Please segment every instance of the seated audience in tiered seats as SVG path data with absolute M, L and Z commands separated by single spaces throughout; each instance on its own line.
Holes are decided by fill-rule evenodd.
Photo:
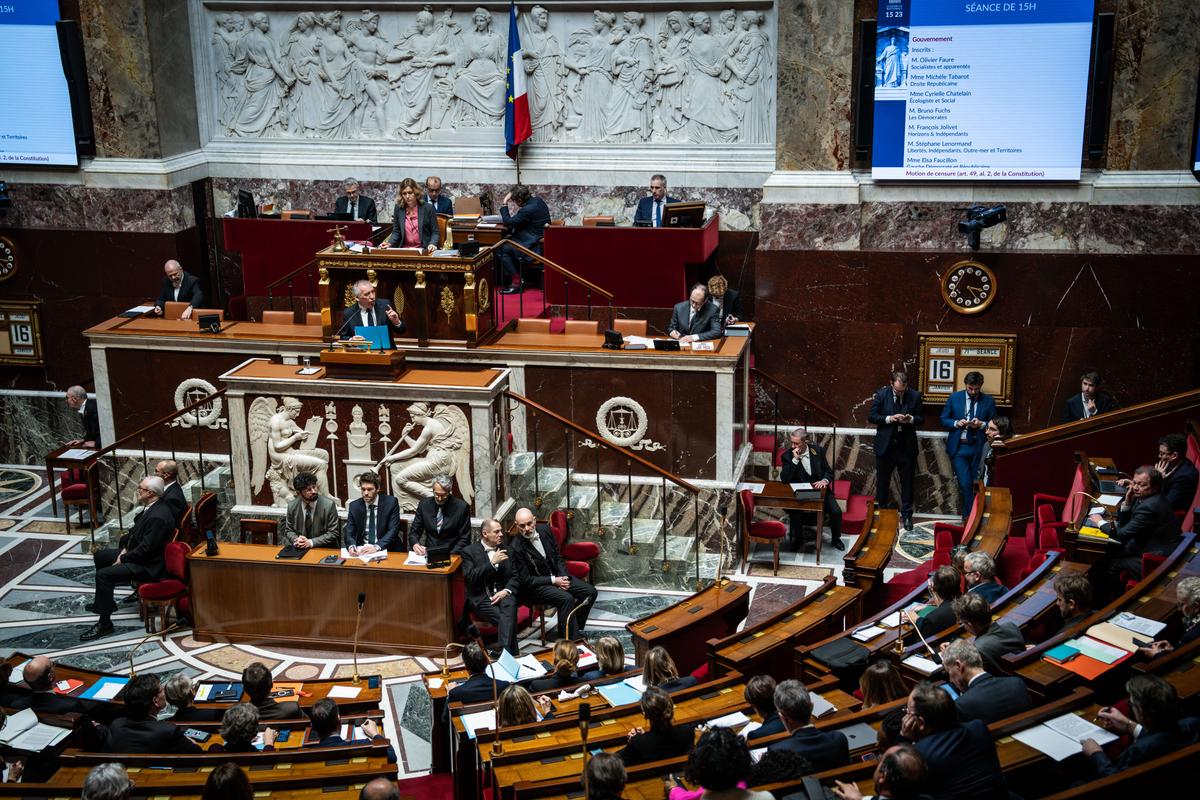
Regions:
M 1180 537 L 1180 522 L 1162 493 L 1163 477 L 1157 469 L 1144 465 L 1136 469 L 1120 506 L 1116 522 L 1111 522 L 1098 515 L 1092 515 L 1087 519 L 1110 537 L 1109 548 L 1111 555 L 1108 572 L 1115 583 L 1123 572 L 1140 580 L 1142 576 L 1142 556 L 1147 553 L 1167 554 L 1175 547 Z
M 964 558 L 964 570 L 963 574 L 967 585 L 967 591 L 981 596 L 989 603 L 993 603 L 1007 592 L 1007 588 L 997 580 L 995 560 L 988 553 L 980 552 L 968 552 Z
M 497 711 L 499 723 L 502 727 L 530 724 L 552 716 L 549 696 L 539 695 L 536 699 L 523 687 L 514 683 L 499 694 Z
M 907 613 L 909 620 L 915 624 L 920 635 L 927 638 L 954 625 L 955 621 L 952 603 L 962 594 L 962 578 L 960 572 L 952 566 L 946 565 L 933 571 L 928 580 L 933 609 L 923 616 L 918 615 L 915 608 Z
M 1023 679 L 1015 676 L 996 676 L 985 671 L 980 653 L 974 645 L 964 640 L 955 640 L 942 653 L 942 661 L 950 683 L 959 693 L 955 703 L 963 720 L 978 719 L 987 724 L 1029 710 L 1032 706 L 1032 701 Z
M 243 670 L 242 677 L 243 686 L 250 702 L 256 706 L 261 720 L 299 719 L 305 716 L 296 701 L 278 702 L 270 696 L 273 685 L 271 673 L 262 662 L 252 662 Z
M 1146 646 L 1139 648 L 1139 652 L 1146 657 L 1152 658 L 1187 644 L 1200 638 L 1200 577 L 1188 577 L 1181 580 L 1177 586 L 1177 605 L 1182 617 L 1182 633 L 1174 643 L 1168 640 L 1157 640 Z
M 751 769 L 751 759 L 747 743 L 731 729 L 724 727 L 715 727 L 703 732 L 689 756 L 686 773 L 690 782 L 704 789 L 700 796 L 701 800 L 774 800 L 770 792 L 749 790 L 745 788 Z M 674 789 L 670 797 L 674 800 L 675 796 Z
M 197 688 L 195 683 L 186 675 L 181 672 L 170 677 L 164 686 L 164 691 L 167 701 L 177 709 L 170 719 L 175 722 L 202 722 L 217 721 L 222 719 L 222 713 L 220 709 L 212 708 L 197 708 L 193 703 Z
M 133 785 L 124 767 L 117 763 L 104 763 L 92 768 L 85 777 L 81 794 L 82 800 L 124 800 L 129 797 Z
M 879 761 L 873 776 L 875 792 L 875 797 L 893 800 L 914 800 L 924 796 L 923 787 L 928 773 L 925 761 L 915 748 L 908 745 L 898 745 L 890 748 Z M 840 800 L 863 800 L 863 796 L 855 784 L 835 780 L 834 796 Z
M 783 732 L 785 729 L 774 704 L 774 693 L 777 683 L 774 678 L 768 675 L 755 675 L 748 680 L 744 689 L 744 699 L 751 704 L 762 719 L 762 724 L 756 728 L 748 732 L 746 736 L 747 741 Z
M 597 668 L 586 672 L 581 675 L 581 681 L 593 681 L 625 672 L 625 654 L 619 641 L 612 636 L 602 636 L 594 643 L 594 651 L 598 660 Z
M 206 783 L 200 800 L 253 800 L 254 794 L 253 787 L 245 771 L 234 762 L 227 762 L 215 768 L 210 774 Z
M 979 720 L 960 722 L 954 702 L 945 690 L 924 680 L 910 692 L 901 734 L 915 743 L 914 748 L 924 758 L 929 773 L 923 790 L 936 800 L 1007 800 L 1007 790 L 994 743 L 985 723 Z
M 400 800 L 400 791 L 395 781 L 382 777 L 377 777 L 366 783 L 360 791 L 359 800 Z
M 318 741 L 314 743 L 306 743 L 305 746 L 318 747 L 342 746 L 352 744 L 340 735 L 341 720 L 337 704 L 329 698 L 323 698 L 312 706 L 311 719 L 312 730 Z M 378 741 L 384 741 L 385 737 L 381 734 L 378 723 L 372 719 L 364 719 L 359 727 L 368 738 Z M 393 747 L 389 745 L 387 751 L 388 763 L 396 763 L 396 755 Z
M 814 770 L 821 771 L 849 764 L 849 745 L 845 735 L 836 731 L 821 731 L 812 726 L 811 719 L 813 704 L 809 692 L 800 681 L 791 679 L 782 682 L 775 688 L 774 701 L 789 737 L 771 744 L 769 750 L 788 750 L 801 753 L 812 762 Z
M 983 597 L 977 594 L 968 593 L 954 601 L 953 607 L 956 618 L 964 630 L 975 637 L 974 644 L 982 657 L 984 668 L 996 675 L 1004 672 L 1001 666 L 1004 654 L 1023 651 L 1025 644 L 1022 633 L 1014 624 L 1007 622 L 993 622 L 990 604 Z M 945 650 L 948 643 L 944 643 L 940 649 Z
M 496 679 L 494 688 L 492 679 L 486 672 L 488 660 L 483 648 L 476 642 L 472 641 L 465 646 L 462 652 L 463 663 L 469 674 L 468 679 L 449 690 L 447 696 L 450 703 L 456 702 L 467 704 L 485 702 L 493 699 L 493 691 L 500 692 L 509 686 L 508 682 Z
M 587 800 L 621 800 L 627 780 L 627 776 L 624 764 L 617 755 L 602 752 L 594 755 L 589 761 L 586 772 L 587 790 Z
M 1187 511 L 1195 495 L 1200 476 L 1196 468 L 1187 457 L 1187 438 L 1178 432 L 1164 436 L 1158 440 L 1158 459 L 1154 467 L 1162 474 L 1162 494 L 1173 511 Z M 1117 481 L 1118 486 L 1128 490 L 1132 483 L 1131 479 L 1123 478 Z
M 166 698 L 157 676 L 143 673 L 132 677 L 123 692 L 126 715 L 115 720 L 101 732 L 101 749 L 112 753 L 167 754 L 199 753 L 202 749 L 183 734 L 183 728 L 167 721 L 159 721 L 156 716 L 166 705 Z
M 1200 741 L 1200 718 L 1193 717 L 1181 718 L 1181 702 L 1175 687 L 1157 675 L 1144 674 L 1134 676 L 1125 685 L 1133 715 L 1131 720 L 1115 708 L 1102 708 L 1097 716 L 1100 724 L 1111 731 L 1131 737 L 1132 741 L 1114 764 L 1094 739 L 1084 739 L 1081 751 L 1089 757 L 1091 768 L 1096 777 L 1105 777 L 1165 755 Z
M 257 708 L 252 703 L 239 703 L 230 707 L 223 715 L 220 734 L 224 741 L 224 744 L 212 744 L 209 752 L 252 753 L 258 751 L 253 743 L 258 734 L 259 717 Z M 267 727 L 263 734 L 264 750 L 273 750 L 277 734 L 274 729 Z
M 644 660 L 642 677 L 645 685 L 658 687 L 670 693 L 697 685 L 697 679 L 691 675 L 680 677 L 675 662 L 663 647 L 653 647 L 647 653 Z
M 1066 573 L 1055 576 L 1054 587 L 1056 595 L 1056 604 L 1063 622 L 1062 627 L 1066 628 L 1082 621 L 1091 615 L 1093 598 L 1091 583 L 1085 576 L 1073 573 Z
M 555 644 L 553 650 L 553 671 L 546 677 L 536 679 L 530 682 L 529 691 L 536 692 L 558 689 L 580 683 L 581 677 L 578 672 L 579 651 L 574 642 L 566 639 L 559 639 Z
M 860 678 L 859 687 L 862 697 L 862 708 L 867 709 L 906 697 L 906 688 L 897 670 L 890 660 L 883 658 L 875 661 L 869 665 Z
M 695 734 L 695 724 L 674 724 L 674 703 L 667 692 L 657 687 L 648 686 L 641 698 L 640 705 L 649 729 L 636 726 L 629 731 L 627 744 L 618 754 L 627 766 L 681 756 L 689 752 L 693 745 Z
M 58 714 L 75 713 L 87 713 L 84 703 L 77 698 L 57 695 L 53 689 L 56 678 L 54 662 L 48 656 L 40 655 L 34 657 L 25 665 L 23 673 L 24 679 L 32 691 L 30 695 L 18 695 L 13 698 L 13 707 L 19 709 L 29 708 L 37 712 Z

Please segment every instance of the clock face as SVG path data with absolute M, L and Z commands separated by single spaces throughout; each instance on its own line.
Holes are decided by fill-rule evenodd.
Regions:
M 957 312 L 965 314 L 975 314 L 983 311 L 994 301 L 996 294 L 996 280 L 993 271 L 982 263 L 968 260 L 956 263 L 941 276 L 941 291 L 944 300 L 950 308 Z
M 13 242 L 6 237 L 0 236 L 0 282 L 12 277 L 16 274 L 18 267 L 16 248 Z

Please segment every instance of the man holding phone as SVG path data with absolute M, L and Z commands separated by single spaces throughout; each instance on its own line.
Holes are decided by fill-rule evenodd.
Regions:
M 980 461 L 982 457 L 986 424 L 996 415 L 996 406 L 993 398 L 982 392 L 984 377 L 979 371 L 970 371 L 964 377 L 964 389 L 951 394 L 947 399 L 940 416 L 941 425 L 948 431 L 946 447 L 959 488 L 962 519 L 967 519 L 974 500 L 974 477 L 978 474 Z
M 876 501 L 878 508 L 887 507 L 893 471 L 899 471 L 902 527 L 907 531 L 912 531 L 913 491 L 917 457 L 917 428 L 923 421 L 922 401 L 920 392 L 908 387 L 907 374 L 898 370 L 892 373 L 891 381 L 875 393 L 868 417 L 869 421 L 876 425 L 875 451 L 877 468 Z

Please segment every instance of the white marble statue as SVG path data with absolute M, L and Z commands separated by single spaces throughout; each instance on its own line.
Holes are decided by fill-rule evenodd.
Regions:
M 681 138 L 686 120 L 684 113 L 684 87 L 688 66 L 687 60 L 688 28 L 686 16 L 683 12 L 671 11 L 658 32 L 656 43 L 655 84 L 655 103 L 656 109 L 653 125 L 655 140 L 677 140 Z
M 217 119 L 223 128 L 229 127 L 233 117 L 234 110 L 242 93 L 241 80 L 232 72 L 237 44 L 244 32 L 245 21 L 243 16 L 235 12 L 216 14 L 215 21 L 216 26 L 212 36 L 212 42 L 216 72 L 216 87 L 218 94 L 218 102 Z
M 289 33 L 289 37 L 283 53 L 283 60 L 295 79 L 285 101 L 285 112 L 289 133 L 305 137 L 316 136 L 323 113 L 324 99 L 324 86 L 320 75 L 316 15 L 308 11 L 298 15 Z
M 641 30 L 645 17 L 641 12 L 631 11 L 625 13 L 621 24 L 616 27 L 613 40 L 617 46 L 612 56 L 613 87 L 605 109 L 605 133 L 608 141 L 619 143 L 636 143 L 648 141 L 651 125 L 649 83 L 654 71 L 651 40 Z
M 405 445 L 403 450 L 385 457 L 379 464 L 399 464 L 392 472 L 392 485 L 402 513 L 414 511 L 419 500 L 432 494 L 432 479 L 440 474 L 448 474 L 454 477 L 464 500 L 471 504 L 474 495 L 470 464 L 470 428 L 465 414 L 455 406 L 437 404 L 431 411 L 427 403 L 417 402 L 408 407 L 411 422 L 405 426 L 395 446 Z M 411 435 L 414 429 L 420 427 L 420 434 L 414 439 Z
M 275 42 L 268 34 L 270 25 L 266 13 L 258 12 L 249 17 L 250 30 L 237 41 L 230 72 L 244 77 L 244 91 L 230 122 L 230 128 L 243 135 L 265 134 L 274 127 L 280 108 L 280 102 L 288 85 L 294 80 L 282 63 Z
M 720 40 L 722 47 L 728 51 L 732 49 L 735 41 L 738 37 L 738 17 L 737 12 L 733 9 L 725 9 L 719 14 L 716 36 Z
M 605 112 L 612 88 L 613 27 L 616 17 L 610 12 L 595 10 L 589 27 L 578 29 L 570 35 L 563 65 L 567 71 L 564 94 L 567 99 L 568 108 L 564 122 L 564 127 L 575 132 L 576 138 L 585 141 L 603 141 L 605 134 Z
M 472 16 L 472 29 L 462 33 L 457 51 L 459 67 L 452 91 L 456 101 L 455 124 L 460 127 L 478 127 L 495 125 L 503 121 L 505 106 L 505 68 L 507 45 L 505 38 L 493 28 L 493 16 L 486 8 L 476 8 Z
M 392 46 L 378 31 L 380 19 L 380 14 L 367 10 L 362 12 L 361 18 L 347 22 L 345 36 L 361 66 L 364 76 L 363 88 L 367 101 L 360 106 L 361 117 L 358 121 L 359 135 L 371 137 L 382 136 L 387 129 L 386 105 L 390 91 L 389 75 L 386 66 L 386 57 Z
M 774 87 L 769 39 L 761 27 L 762 15 L 759 11 L 747 10 L 742 13 L 739 19 L 741 34 L 733 43 L 733 48 L 727 64 L 735 79 L 730 98 L 739 121 L 739 140 L 746 142 L 771 142 L 773 137 L 771 110 L 773 103 Z
M 248 435 L 252 458 L 252 485 L 255 495 L 260 491 L 265 480 L 270 484 L 273 496 L 273 505 L 285 507 L 294 494 L 291 485 L 296 474 L 307 471 L 317 478 L 319 492 L 324 495 L 330 495 L 327 473 L 330 459 L 328 451 L 314 446 L 323 417 L 312 416 L 303 428 L 295 422 L 302 409 L 302 403 L 295 397 L 284 397 L 281 405 L 277 405 L 274 397 L 258 397 L 252 401 L 248 413 Z
M 349 46 L 342 33 L 343 21 L 341 11 L 333 11 L 318 15 L 318 31 L 319 73 L 324 87 L 322 113 L 318 126 L 320 135 L 327 138 L 344 139 L 358 137 L 359 129 L 355 112 L 366 100 L 366 89 L 367 77 L 360 61 L 351 54 Z
M 718 38 L 711 33 L 711 16 L 705 12 L 695 12 L 690 17 L 692 32 L 687 48 L 689 73 L 685 90 L 689 101 L 685 112 L 688 119 L 687 135 L 689 141 L 704 144 L 721 144 L 737 141 L 738 120 L 729 97 L 729 81 L 731 74 L 726 64 L 727 54 Z
M 534 141 L 552 141 L 562 126 L 565 114 L 565 106 L 561 92 L 565 74 L 561 47 L 553 33 L 549 31 L 549 12 L 540 5 L 532 8 L 528 15 L 521 17 L 526 23 L 520 34 L 526 74 L 526 88 Z
M 457 76 L 454 64 L 438 63 L 434 68 L 433 93 L 433 128 L 438 131 L 457 124 L 451 111 L 455 106 L 454 85 Z M 447 7 L 435 25 L 434 36 L 439 51 L 454 54 L 460 50 L 462 38 L 462 30 L 460 25 L 453 17 L 453 9 Z M 503 51 L 499 60 L 503 86 L 503 70 L 507 45 L 505 40 L 502 44 Z M 501 89 L 501 120 L 503 113 L 503 89 Z
M 405 31 L 387 60 L 400 65 L 398 74 L 392 79 L 400 104 L 400 118 L 395 134 L 403 138 L 412 139 L 423 138 L 433 126 L 433 111 L 434 69 L 440 65 L 453 65 L 454 59 L 447 46 L 439 43 L 435 35 L 433 14 L 426 9 L 417 14 L 414 26 Z

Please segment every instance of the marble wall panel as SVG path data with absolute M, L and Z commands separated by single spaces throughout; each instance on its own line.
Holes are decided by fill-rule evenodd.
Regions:
M 62 395 L 47 396 L 0 394 L 0 463 L 15 464 L 44 465 L 46 453 L 73 439 L 83 437 L 83 426 L 80 414 L 68 408 Z
M 195 227 L 196 221 L 191 186 L 184 186 L 169 190 L 97 188 L 72 185 L 23 183 L 9 181 L 9 193 L 13 206 L 7 221 L 15 227 L 68 230 L 108 231 L 138 233 L 174 233 Z
M 79 5 L 98 157 L 157 158 L 162 156 L 156 114 L 152 58 L 147 28 L 147 0 L 107 0 L 103 2 L 84 2 Z

